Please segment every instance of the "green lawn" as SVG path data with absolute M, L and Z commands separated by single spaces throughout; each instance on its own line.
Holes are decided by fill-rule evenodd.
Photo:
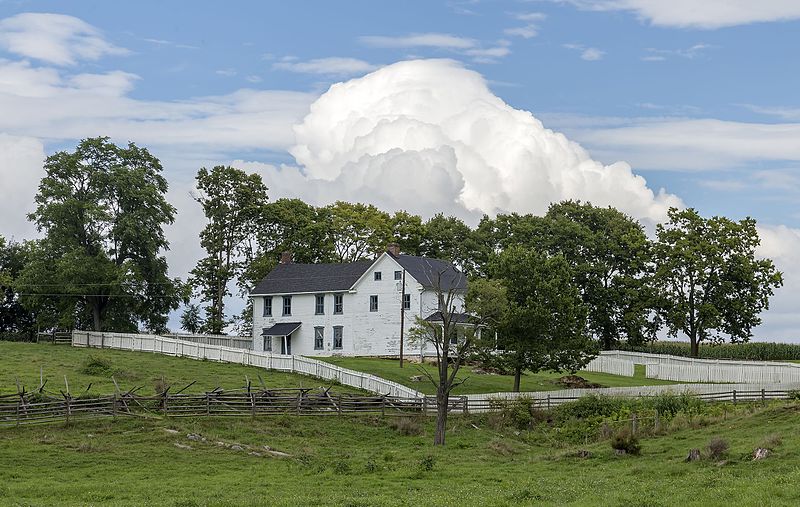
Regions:
M 642 440 L 642 456 L 615 456 L 607 441 L 574 446 L 549 439 L 537 429 L 521 432 L 493 427 L 488 417 L 450 417 L 447 448 L 432 448 L 433 419 L 420 422 L 421 434 L 407 436 L 392 428 L 398 421 L 390 417 L 279 417 L 252 419 L 154 420 L 79 421 L 71 425 L 0 430 L 0 505 L 49 506 L 286 506 L 309 505 L 334 506 L 517 506 L 522 505 L 573 506 L 726 506 L 797 505 L 800 501 L 800 434 L 795 430 L 800 411 L 797 405 L 777 404 L 768 409 L 741 410 L 716 423 L 697 419 L 693 427 Z M 704 449 L 712 436 L 723 435 L 732 446 L 724 465 L 707 460 L 685 464 L 684 459 L 690 448 Z M 749 454 L 767 435 L 777 433 L 783 438 L 771 456 L 761 462 L 750 461 Z M 276 457 L 265 453 L 265 444 L 290 456 Z M 592 456 L 584 459 L 573 456 L 578 448 L 588 449 Z M 200 434 L 206 441 L 188 440 L 188 433 Z
M 39 387 L 40 371 L 47 382 L 45 389 L 55 393 L 65 389 L 65 374 L 73 395 L 85 392 L 91 383 L 90 394 L 110 394 L 114 392 L 112 374 L 123 390 L 143 386 L 137 393 L 146 395 L 154 393 L 154 384 L 163 377 L 167 384 L 174 386 L 172 391 L 180 389 L 192 382 L 197 382 L 184 392 L 205 392 L 219 386 L 226 390 L 245 387 L 247 377 L 255 388 L 260 388 L 259 374 L 268 387 L 277 388 L 315 387 L 328 385 L 326 381 L 305 376 L 272 371 L 239 365 L 164 356 L 159 354 L 99 349 L 75 348 L 65 345 L 19 343 L 0 341 L 0 394 L 17 392 L 16 379 L 29 391 Z M 343 392 L 359 392 L 353 389 L 338 386 L 334 389 Z M 90 367 L 90 358 L 99 359 L 101 364 Z
M 423 380 L 419 382 L 410 381 L 411 377 L 421 375 L 423 367 L 433 375 L 437 371 L 433 365 L 406 362 L 404 368 L 399 368 L 399 360 L 374 358 L 330 357 L 320 357 L 319 359 L 344 367 L 373 374 L 408 386 L 427 394 L 435 394 L 435 389 L 431 382 L 423 375 Z M 513 388 L 513 376 L 476 374 L 472 373 L 472 367 L 466 366 L 460 372 L 458 377 L 467 378 L 466 382 L 455 389 L 454 394 L 490 393 L 508 391 Z M 580 376 L 591 382 L 599 384 L 604 387 L 616 387 L 671 384 L 675 382 L 645 378 L 644 365 L 636 365 L 634 378 L 601 373 L 579 372 Z M 522 376 L 521 391 L 544 391 L 564 389 L 564 387 L 556 382 L 564 373 L 541 372 L 534 374 L 528 373 Z

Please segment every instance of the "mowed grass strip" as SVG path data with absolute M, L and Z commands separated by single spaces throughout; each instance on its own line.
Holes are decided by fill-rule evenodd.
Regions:
M 272 417 L 252 419 L 147 420 L 83 421 L 68 425 L 0 430 L 0 483 L 0 505 L 70 506 L 85 505 L 132 506 L 285 506 L 306 505 L 391 506 L 646 505 L 650 506 L 693 505 L 797 505 L 800 501 L 800 468 L 800 436 L 795 429 L 800 412 L 797 405 L 775 404 L 765 409 L 743 410 L 725 420 L 642 440 L 642 456 L 615 456 L 607 441 L 576 446 L 546 439 L 535 430 L 493 429 L 486 418 L 453 416 L 448 423 L 448 442 L 446 448 L 432 448 L 433 419 L 399 419 L 391 417 Z M 724 463 L 708 460 L 683 462 L 690 448 L 703 449 L 716 436 L 723 436 L 731 446 Z M 762 461 L 751 461 L 752 450 L 774 433 L 783 437 L 771 456 Z M 589 458 L 574 457 L 578 448 L 590 450 Z M 271 454 L 264 446 L 286 455 Z
M 331 382 L 310 377 L 233 364 L 173 357 L 152 353 L 89 348 L 76 348 L 64 345 L 20 343 L 0 341 L 0 394 L 17 393 L 16 380 L 29 391 L 39 389 L 40 371 L 47 382 L 45 389 L 55 394 L 66 389 L 64 375 L 69 383 L 70 392 L 74 395 L 85 394 L 90 383 L 89 394 L 111 394 L 115 392 L 112 375 L 123 391 L 141 386 L 137 394 L 150 395 L 155 394 L 155 386 L 163 381 L 172 387 L 172 393 L 195 381 L 197 382 L 184 392 L 191 393 L 207 392 L 217 387 L 230 390 L 245 387 L 247 376 L 253 389 L 261 389 L 259 374 L 268 388 L 313 388 L 329 386 Z M 333 392 L 361 392 L 344 386 L 334 386 Z
M 422 369 L 437 378 L 437 371 L 434 365 L 428 363 L 422 364 L 406 361 L 404 367 L 400 369 L 399 360 L 392 359 L 353 357 L 319 357 L 318 359 L 347 368 L 372 374 L 410 387 L 426 394 L 435 394 L 435 387 L 424 374 Z M 466 382 L 454 389 L 453 394 L 458 395 L 465 394 L 488 393 L 511 391 L 513 387 L 513 375 L 475 374 L 472 366 L 463 366 L 459 372 L 459 378 L 467 378 Z M 676 382 L 646 378 L 644 366 L 637 364 L 633 378 L 602 373 L 582 372 L 577 373 L 590 382 L 606 387 L 619 387 L 672 384 Z M 559 378 L 570 373 L 566 372 L 561 373 L 545 372 L 534 373 L 526 372 L 521 379 L 521 392 L 550 391 L 564 389 L 563 385 L 558 383 Z M 412 381 L 411 377 L 422 376 L 422 381 Z

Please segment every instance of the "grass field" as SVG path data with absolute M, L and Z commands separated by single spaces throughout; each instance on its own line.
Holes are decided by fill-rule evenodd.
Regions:
M 151 420 L 126 419 L 74 423 L 70 426 L 34 427 L 0 430 L 0 505 L 51 506 L 279 506 L 313 505 L 338 506 L 430 506 L 605 505 L 634 506 L 795 505 L 800 503 L 800 434 L 795 430 L 800 411 L 797 405 L 777 404 L 767 408 L 744 409 L 715 424 L 698 418 L 695 429 L 682 429 L 664 436 L 643 439 L 641 456 L 615 456 L 607 441 L 579 446 L 593 453 L 588 459 L 573 457 L 578 446 L 562 443 L 540 430 L 494 429 L 485 417 L 450 417 L 447 448 L 432 449 L 432 418 L 421 422 L 417 434 L 405 435 L 395 429 L 397 419 L 374 417 L 278 417 L 257 419 Z M 731 445 L 725 464 L 706 460 L 685 464 L 684 459 L 691 447 L 703 449 L 712 437 L 722 434 Z M 762 461 L 752 462 L 749 455 L 768 434 L 777 434 L 783 438 L 771 456 Z M 266 445 L 289 456 L 273 456 L 264 451 Z M 201 435 L 206 441 L 187 439 L 189 433 Z
M 424 368 L 434 376 L 436 371 L 435 365 L 406 362 L 404 368 L 400 369 L 398 360 L 377 358 L 323 357 L 319 359 L 344 367 L 373 374 L 408 386 L 427 394 L 435 394 L 435 388 L 425 376 L 421 382 L 411 382 L 410 377 L 423 374 L 420 368 Z M 453 394 L 493 393 L 512 390 L 514 376 L 477 374 L 472 373 L 472 367 L 467 366 L 460 369 L 459 378 L 467 377 L 466 382 L 455 389 Z M 644 365 L 637 365 L 634 377 L 626 377 L 602 373 L 580 372 L 579 375 L 591 382 L 599 384 L 604 387 L 615 387 L 671 384 L 675 382 L 645 378 Z M 543 391 L 564 389 L 564 386 L 557 383 L 558 378 L 567 373 L 540 372 L 535 374 L 524 374 L 521 381 L 521 391 Z
M 137 393 L 145 395 L 154 394 L 154 385 L 163 377 L 167 384 L 175 386 L 172 391 L 179 390 L 193 381 L 198 381 L 185 392 L 205 392 L 219 386 L 225 389 L 233 389 L 245 386 L 245 376 L 249 378 L 255 389 L 260 387 L 259 374 L 268 387 L 277 388 L 311 387 L 326 386 L 326 381 L 299 375 L 278 372 L 239 365 L 172 357 L 148 353 L 97 349 L 75 348 L 63 345 L 20 343 L 0 341 L 0 394 L 17 392 L 16 379 L 29 390 L 38 388 L 40 380 L 40 370 L 47 382 L 45 389 L 55 393 L 65 389 L 65 374 L 73 395 L 85 392 L 87 387 L 91 384 L 90 394 L 112 394 L 114 390 L 112 374 L 122 390 L 143 386 Z M 336 386 L 333 391 L 346 392 L 358 392 L 347 387 Z
M 447 448 L 432 448 L 433 419 L 416 417 L 342 416 L 175 419 L 155 416 L 86 421 L 0 430 L 0 506 L 166 506 L 170 507 L 291 505 L 404 506 L 630 505 L 634 506 L 705 505 L 795 505 L 800 502 L 800 435 L 796 430 L 800 404 L 777 402 L 770 405 L 699 405 L 663 422 L 666 434 L 642 438 L 642 456 L 616 456 L 606 440 L 597 441 L 598 427 L 623 427 L 631 409 L 619 406 L 605 415 L 576 416 L 583 408 L 564 419 L 564 407 L 534 417 L 523 430 L 514 421 L 517 413 L 450 417 Z M 124 387 L 146 385 L 149 392 L 162 375 L 179 386 L 198 379 L 195 390 L 239 386 L 259 373 L 271 387 L 317 386 L 321 381 L 238 366 L 140 353 L 0 342 L 0 377 L 7 392 L 17 375 L 28 387 L 38 383 L 40 365 L 51 383 L 67 374 L 73 391 L 92 382 L 92 392 L 111 392 L 109 370 L 99 375 L 85 372 L 87 365 L 102 363 L 124 379 Z M 714 436 L 723 436 L 731 445 L 725 462 L 683 462 L 690 448 L 704 448 Z M 764 461 L 754 462 L 748 456 L 771 434 L 774 453 Z M 578 448 L 592 452 L 588 459 L 574 456 Z M 587 374 L 588 378 L 602 382 L 603 376 Z M 647 413 L 641 411 L 641 424 L 645 425 Z M 399 374 L 413 373 L 411 366 Z

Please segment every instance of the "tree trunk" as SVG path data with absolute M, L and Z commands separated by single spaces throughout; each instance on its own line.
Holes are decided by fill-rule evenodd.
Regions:
M 700 357 L 699 356 L 699 344 L 696 338 L 697 337 L 690 337 L 690 353 L 691 357 L 696 358 Z
M 513 388 L 513 392 L 520 392 L 521 376 L 522 372 L 522 368 L 520 367 L 515 367 L 514 382 Z
M 92 310 L 93 322 L 94 331 L 98 332 L 101 331 L 102 324 L 101 321 L 101 310 L 99 301 L 94 301 L 91 306 L 92 306 Z
M 445 441 L 446 427 L 448 412 L 449 394 L 441 383 L 437 390 L 437 414 L 436 427 L 434 439 L 434 446 L 438 445 L 445 446 Z

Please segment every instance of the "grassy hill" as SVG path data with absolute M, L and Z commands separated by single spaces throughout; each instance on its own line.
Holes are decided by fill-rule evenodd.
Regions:
M 164 380 L 174 391 L 196 381 L 186 392 L 205 392 L 219 386 L 225 389 L 234 389 L 246 386 L 246 376 L 255 388 L 260 387 L 259 375 L 268 387 L 276 388 L 315 387 L 328 385 L 326 381 L 299 375 L 272 371 L 239 365 L 164 356 L 158 354 L 100 349 L 75 348 L 63 345 L 20 343 L 0 341 L 0 394 L 17 392 L 16 379 L 29 390 L 38 388 L 41 374 L 47 382 L 46 389 L 56 393 L 65 389 L 65 374 L 72 394 L 84 393 L 91 383 L 90 393 L 101 394 L 110 394 L 114 392 L 113 376 L 122 390 L 143 386 L 137 393 L 145 395 L 153 394 L 155 384 Z M 338 386 L 333 389 L 342 392 L 358 392 L 354 389 Z
M 14 465 L 0 467 L 0 505 L 209 506 L 312 505 L 385 506 L 650 505 L 796 505 L 800 500 L 800 489 L 794 487 L 800 477 L 800 435 L 796 430 L 800 405 L 777 403 L 765 408 L 753 405 L 711 410 L 708 414 L 680 414 L 665 424 L 667 434 L 642 439 L 642 456 L 616 456 L 606 440 L 595 441 L 593 432 L 579 433 L 566 431 L 579 422 L 567 422 L 555 427 L 544 417 L 530 429 L 518 430 L 497 416 L 452 417 L 448 426 L 448 446 L 442 450 L 431 447 L 433 420 L 368 417 L 276 417 L 255 419 L 118 419 L 114 421 L 81 421 L 70 426 L 30 427 L 0 431 L 0 462 Z M 690 463 L 683 462 L 690 448 L 703 449 L 714 436 L 723 436 L 731 446 L 723 461 L 705 459 Z M 763 461 L 752 461 L 749 454 L 766 440 L 774 453 Z M 589 458 L 575 457 L 578 448 L 590 451 Z
M 420 382 L 412 382 L 410 377 L 422 375 L 422 367 L 435 377 L 436 371 L 435 365 L 406 362 L 404 368 L 400 369 L 398 360 L 377 358 L 327 357 L 320 357 L 319 359 L 344 367 L 373 374 L 408 386 L 427 394 L 435 394 L 435 388 L 425 376 Z M 513 375 L 476 374 L 473 367 L 465 366 L 460 371 L 459 376 L 468 380 L 455 389 L 454 394 L 490 393 L 508 391 L 513 388 Z M 602 373 L 580 372 L 580 376 L 603 387 L 617 387 L 671 384 L 675 382 L 645 378 L 643 366 L 637 366 L 634 377 L 626 377 Z M 528 373 L 523 376 L 521 382 L 521 391 L 546 391 L 564 389 L 557 381 L 564 373 L 541 372 L 536 374 Z

